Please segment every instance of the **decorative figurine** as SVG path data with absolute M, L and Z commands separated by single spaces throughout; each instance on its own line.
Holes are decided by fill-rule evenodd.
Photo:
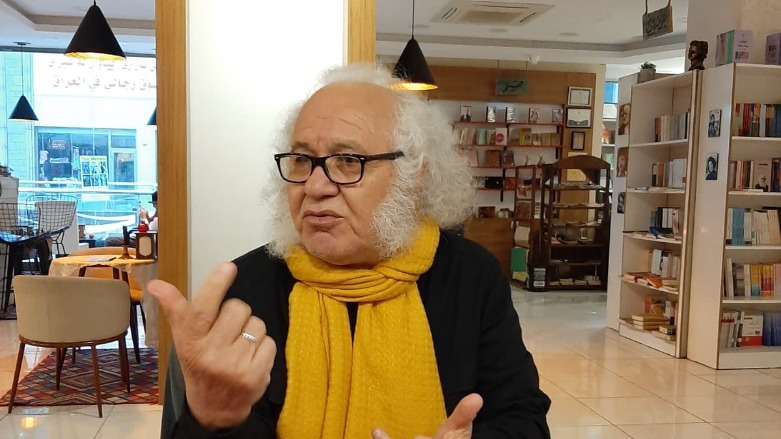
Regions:
M 708 51 L 708 41 L 692 40 L 689 45 L 687 57 L 691 63 L 689 71 L 700 70 L 704 70 L 704 61 L 707 57 Z

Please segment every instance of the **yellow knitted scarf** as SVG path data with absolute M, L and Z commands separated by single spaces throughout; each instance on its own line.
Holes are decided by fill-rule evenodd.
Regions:
M 433 434 L 446 417 L 444 402 L 430 329 L 416 282 L 420 275 L 431 267 L 439 239 L 439 230 L 435 222 L 426 219 L 418 229 L 416 238 L 410 250 L 391 259 L 383 261 L 371 269 L 354 269 L 327 264 L 298 247 L 285 257 L 290 271 L 297 280 L 289 299 L 290 324 L 285 353 L 287 362 L 287 392 L 277 428 L 280 439 L 368 439 L 374 427 L 381 427 L 396 439 L 404 439 Z M 358 302 L 358 317 L 353 341 L 345 302 Z

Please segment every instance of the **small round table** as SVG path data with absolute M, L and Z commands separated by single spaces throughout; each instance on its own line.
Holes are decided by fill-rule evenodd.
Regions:
M 52 260 L 48 275 L 57 276 L 79 276 L 82 268 L 93 266 L 101 266 L 114 268 L 133 277 L 138 284 L 142 286 L 143 293 L 141 303 L 146 318 L 145 339 L 145 344 L 154 348 L 158 348 L 158 305 L 156 299 L 146 292 L 146 285 L 151 280 L 157 278 L 157 261 L 152 259 L 137 259 L 133 258 L 123 259 L 116 255 L 81 255 L 56 258 Z

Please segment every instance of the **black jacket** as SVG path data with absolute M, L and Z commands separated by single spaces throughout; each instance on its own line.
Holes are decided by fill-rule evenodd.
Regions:
M 550 438 L 546 419 L 551 400 L 540 390 L 538 374 L 531 355 L 523 344 L 519 321 L 511 300 L 510 288 L 494 257 L 479 245 L 443 230 L 432 267 L 420 277 L 417 283 L 430 325 L 447 413 L 451 413 L 462 397 L 474 392 L 483 396 L 484 404 L 475 421 L 473 438 Z M 186 409 L 183 392 L 172 392 L 169 385 L 163 421 L 162 438 L 275 438 L 277 420 L 285 397 L 286 371 L 284 352 L 288 326 L 288 296 L 295 282 L 283 261 L 270 256 L 263 247 L 237 258 L 238 276 L 225 298 L 236 297 L 248 303 L 255 314 L 265 322 L 268 333 L 276 342 L 278 351 L 272 371 L 270 387 L 254 408 L 251 417 L 243 424 L 231 430 L 210 433 L 202 429 Z M 169 378 L 175 388 L 181 387 L 179 371 L 174 371 Z M 178 367 L 178 361 L 171 361 L 172 367 Z M 172 429 L 171 422 L 179 417 Z

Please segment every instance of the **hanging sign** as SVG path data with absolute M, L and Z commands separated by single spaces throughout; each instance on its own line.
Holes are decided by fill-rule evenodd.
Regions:
M 646 10 L 642 17 L 643 33 L 643 40 L 648 39 L 671 33 L 673 32 L 673 24 L 671 0 L 668 0 L 668 5 L 664 8 L 648 13 L 648 0 L 646 0 Z

